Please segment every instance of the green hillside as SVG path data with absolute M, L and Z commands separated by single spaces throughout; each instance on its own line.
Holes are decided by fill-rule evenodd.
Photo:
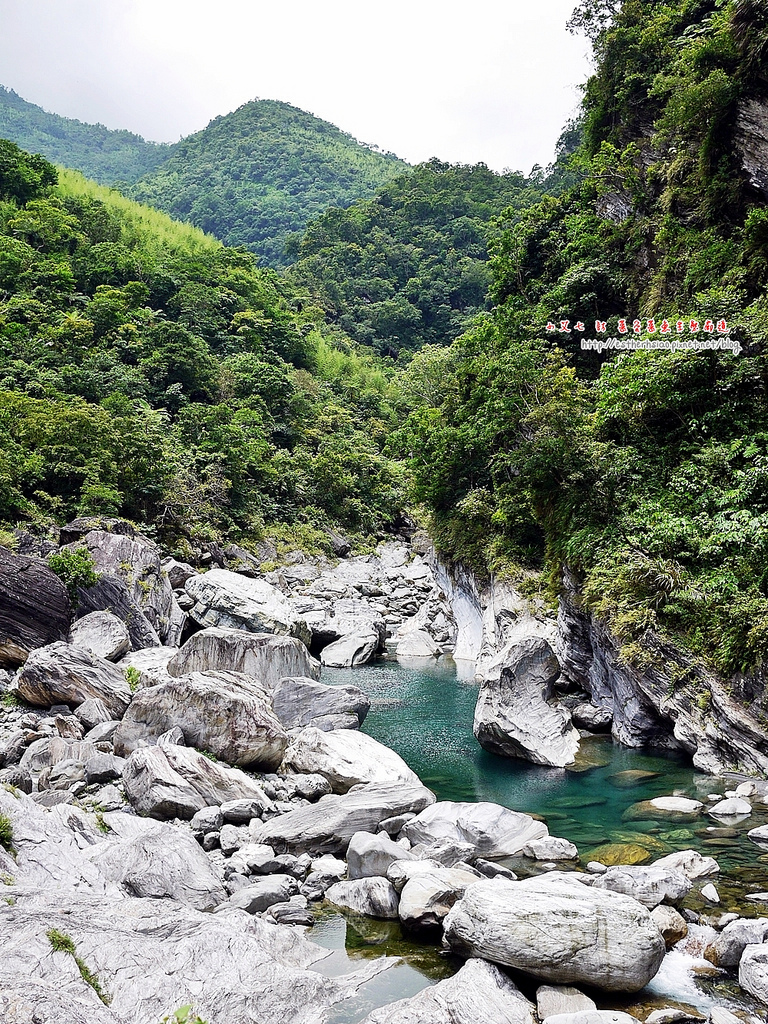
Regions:
M 13 91 L 0 86 L 0 138 L 10 139 L 26 151 L 40 154 L 52 162 L 74 168 L 99 183 L 110 185 L 120 182 L 133 182 L 165 161 L 174 148 L 170 145 L 151 143 L 130 132 L 110 130 L 99 124 L 88 124 L 48 112 L 38 106 L 24 100 Z
M 415 350 L 427 344 L 447 344 L 468 328 L 476 312 L 486 308 L 490 278 L 486 240 L 488 224 L 513 202 L 520 209 L 541 199 L 539 184 L 514 173 L 498 175 L 482 164 L 474 166 L 450 165 L 433 159 L 384 186 L 375 198 L 357 202 L 347 210 L 331 209 L 313 221 L 303 238 L 294 240 L 289 251 L 296 261 L 290 275 L 312 291 L 331 319 L 357 340 L 396 358 L 401 349 Z
M 310 545 L 322 541 L 329 523 L 362 537 L 377 532 L 398 513 L 403 501 L 399 468 L 382 453 L 387 436 L 400 416 L 401 400 L 390 371 L 327 328 L 323 316 L 245 251 L 228 249 L 210 236 L 66 171 L 61 173 L 41 157 L 26 155 L 10 142 L 0 141 L 0 527 L 19 523 L 40 527 L 84 513 L 120 514 L 138 523 L 183 554 L 199 541 L 228 538 L 247 544 L 266 533 L 296 536 Z
M 383 154 L 363 145 L 334 126 L 288 104 L 269 100 L 254 100 L 228 115 L 214 119 L 205 129 L 179 142 L 170 158 L 131 187 L 130 196 L 207 230 L 231 246 L 243 245 L 259 255 L 267 264 L 277 266 L 285 262 L 284 250 L 289 235 L 304 229 L 309 220 L 332 206 L 344 206 L 376 192 L 378 188 L 408 167 L 392 154 Z
M 644 657 L 638 644 L 649 627 L 667 632 L 725 672 L 756 667 L 768 659 L 768 149 L 764 128 L 768 121 L 768 21 L 764 3 L 752 0 L 582 0 L 573 22 L 592 32 L 597 69 L 587 84 L 580 122 L 582 144 L 569 162 L 579 183 L 525 211 L 513 207 L 499 222 L 491 249 L 495 310 L 448 349 L 416 357 L 408 370 L 422 403 L 400 433 L 401 450 L 409 456 L 415 498 L 431 511 L 433 533 L 443 550 L 487 572 L 505 572 L 524 579 L 526 567 L 545 568 L 557 593 L 564 564 L 577 574 L 586 603 L 610 619 L 629 659 Z M 744 351 L 582 351 L 580 338 L 626 338 L 651 344 L 679 337 L 705 342 L 717 337 L 721 318 Z

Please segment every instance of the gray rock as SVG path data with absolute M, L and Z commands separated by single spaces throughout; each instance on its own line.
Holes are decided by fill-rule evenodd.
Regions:
M 288 790 L 289 797 L 297 797 L 311 801 L 316 801 L 321 797 L 332 792 L 331 785 L 325 777 L 314 773 L 292 773 L 284 775 L 284 784 Z
M 222 851 L 226 856 L 233 854 L 241 845 L 243 841 L 247 842 L 247 838 L 243 837 L 239 828 L 231 824 L 225 824 L 221 826 L 219 833 L 219 844 Z
M 717 819 L 743 818 L 749 816 L 752 812 L 752 807 L 748 800 L 737 797 L 733 797 L 719 801 L 708 810 L 709 815 Z
M 78 793 L 77 784 L 85 782 L 86 774 L 84 765 L 80 761 L 70 759 L 61 761 L 43 771 L 40 775 L 38 781 L 38 790 L 74 790 Z
M 546 1019 L 546 1024 L 638 1024 L 638 1018 L 621 1011 L 611 1010 L 582 1010 L 582 1011 L 563 1013 L 552 1016 Z
M 462 955 L 477 956 L 523 971 L 541 979 L 557 983 L 586 984 L 610 991 L 638 992 L 657 972 L 665 954 L 665 944 L 647 909 L 629 896 L 588 886 L 567 874 L 555 872 L 513 883 L 502 879 L 482 880 L 470 886 L 443 922 L 447 944 Z
M 411 874 L 401 891 L 398 911 L 402 926 L 408 930 L 430 930 L 440 927 L 449 910 L 464 893 L 468 886 L 477 882 L 477 876 L 474 872 L 441 866 L 425 871 Z
M 695 850 L 684 850 L 675 852 L 655 861 L 653 867 L 659 870 L 669 870 L 678 871 L 693 881 L 706 877 L 710 877 L 718 873 L 720 869 L 716 860 L 711 857 L 703 856 Z
M 752 829 L 747 833 L 749 839 L 757 845 L 764 849 L 768 849 L 768 825 L 763 825 Z
M 325 893 L 326 900 L 336 905 L 367 916 L 383 919 L 396 919 L 398 915 L 398 895 L 386 877 L 366 877 L 353 880 L 340 881 L 331 886 Z
M 596 1005 L 594 1001 L 582 993 L 579 989 L 569 986 L 544 985 L 538 988 L 536 994 L 537 1010 L 539 1018 L 543 1021 L 552 1016 L 566 1013 L 570 1014 L 585 1011 L 592 1011 L 596 1009 Z
M 380 636 L 374 632 L 363 632 L 345 636 L 324 647 L 320 655 L 321 662 L 324 666 L 341 668 L 346 667 L 355 667 L 368 663 L 375 656 L 380 646 Z
M 18 678 L 19 693 L 30 704 L 48 707 L 59 702 L 76 706 L 91 698 L 99 698 L 109 710 L 113 717 L 120 718 L 125 712 L 131 700 L 131 692 L 123 672 L 109 661 L 61 641 L 32 651 Z
M 109 661 L 116 661 L 130 650 L 131 644 L 127 627 L 123 621 L 108 611 L 94 611 L 77 620 L 71 628 L 69 643 Z
M 25 794 L 31 794 L 33 786 L 32 776 L 28 768 L 20 765 L 13 765 L 15 766 L 4 768 L 0 773 L 0 783 L 14 788 Z
M 186 744 L 212 753 L 231 764 L 271 770 L 280 765 L 289 738 L 273 714 L 268 694 L 255 680 L 241 673 L 216 671 L 207 673 L 195 672 L 143 689 L 137 693 L 114 737 L 115 752 L 126 756 L 140 746 L 155 743 L 158 737 L 173 727 L 180 727 Z
M 70 604 L 66 587 L 42 560 L 15 554 L 4 547 L 0 547 L 0 665 L 16 666 L 24 662 L 32 650 L 66 638 L 69 626 Z
M 244 875 L 254 874 L 258 875 L 276 872 L 280 869 L 280 863 L 274 850 L 271 846 L 264 844 L 247 843 L 242 845 L 232 857 L 228 866 L 225 870 L 225 874 L 232 873 L 238 873 Z
M 684 918 L 672 906 L 658 905 L 651 912 L 651 916 L 659 929 L 668 949 L 687 936 L 688 932 L 688 926 Z
M 284 763 L 293 770 L 320 774 L 328 780 L 335 793 L 346 793 L 352 786 L 364 783 L 386 784 L 400 782 L 409 785 L 419 785 L 419 779 L 396 753 L 365 734 L 356 731 L 342 730 L 328 733 L 314 728 L 304 728 L 291 742 L 285 752 Z
M 440 839 L 427 844 L 419 843 L 411 848 L 411 855 L 415 858 L 430 860 L 448 867 L 452 867 L 462 862 L 474 860 L 476 854 L 475 847 L 469 843 L 453 839 Z
M 264 792 L 254 780 L 238 769 L 225 767 L 210 760 L 195 750 L 178 746 L 157 746 L 137 749 L 127 759 L 123 774 L 126 795 L 131 804 L 138 813 L 157 818 L 190 818 L 206 805 L 220 805 L 231 799 L 249 799 L 266 800 Z
M 763 943 L 768 935 L 768 918 L 759 918 L 757 919 L 740 919 L 729 924 L 718 935 L 713 944 L 708 947 L 705 955 L 715 966 L 726 968 L 735 968 L 738 964 L 747 945 L 754 945 Z
M 541 861 L 578 860 L 579 852 L 576 846 L 567 840 L 556 837 L 549 836 L 539 839 L 533 840 L 525 845 L 522 852 L 524 856 Z
M 89 698 L 79 705 L 75 711 L 75 716 L 80 722 L 85 730 L 89 731 L 93 729 L 98 725 L 108 722 L 112 720 L 112 714 L 103 701 L 98 698 Z
M 316 673 L 307 650 L 301 641 L 290 637 L 228 629 L 208 628 L 192 635 L 167 664 L 167 671 L 171 676 L 178 677 L 193 672 L 227 671 L 242 672 L 258 680 L 267 690 L 272 691 L 283 677 L 314 677 Z
M 293 620 L 293 614 L 290 604 L 279 590 L 260 578 L 249 578 L 227 570 L 216 568 L 205 573 L 192 576 L 185 583 L 186 593 L 195 601 L 189 615 L 203 627 L 215 627 L 259 633 L 289 634 Z
M 84 730 L 80 722 L 74 715 L 68 714 L 57 714 L 55 717 L 55 725 L 58 735 L 66 739 L 70 739 L 79 740 L 83 738 Z
M 89 742 L 96 744 L 102 742 L 111 742 L 120 723 L 118 720 L 110 720 L 99 724 L 93 727 L 86 735 L 85 739 Z
M 274 904 L 268 910 L 267 917 L 279 924 L 310 926 L 315 922 L 312 914 L 307 908 L 307 898 L 301 895 L 290 897 L 287 902 Z
M 21 765 L 33 771 L 58 764 L 59 762 L 72 760 L 84 763 L 100 752 L 93 742 L 89 740 L 76 741 L 63 739 L 56 736 L 38 740 L 31 744 L 27 749 L 21 760 Z
M 548 642 L 539 636 L 530 636 L 506 649 L 499 677 L 492 676 L 482 682 L 476 706 L 473 729 L 476 737 L 484 748 L 501 755 L 521 758 L 540 764 L 562 767 L 573 762 L 579 747 L 579 736 L 571 721 L 571 716 L 565 707 L 549 703 L 554 695 L 554 683 L 560 673 L 560 666 Z
M 741 987 L 765 1005 L 768 1005 L 768 944 L 746 945 L 739 964 L 738 980 Z
M 301 893 L 311 900 L 321 899 L 330 886 L 344 877 L 347 870 L 347 866 L 344 861 L 329 855 L 325 855 L 312 861 L 311 868 L 301 888 Z
M 275 874 L 252 883 L 240 889 L 229 899 L 227 906 L 245 911 L 251 914 L 262 912 L 275 904 L 285 902 L 291 897 L 298 894 L 298 884 L 296 879 L 288 875 Z
M 121 778 L 125 762 L 123 758 L 104 753 L 100 753 L 90 758 L 84 765 L 86 781 L 88 785 L 109 782 Z
M 214 805 L 205 807 L 195 813 L 190 822 L 190 827 L 193 834 L 199 838 L 212 832 L 218 832 L 224 821 L 222 812 L 220 807 Z
M 525 814 L 510 810 L 497 804 L 482 801 L 478 803 L 441 801 L 426 808 L 404 826 L 402 832 L 412 844 L 427 843 L 443 839 L 455 840 L 471 844 L 478 855 L 488 859 L 495 859 L 519 854 L 527 843 L 548 836 L 548 830 L 545 824 Z
M 370 876 L 385 876 L 390 865 L 396 861 L 404 859 L 410 859 L 410 855 L 383 833 L 375 834 L 364 832 L 358 832 L 353 835 L 346 853 L 350 880 Z
M 471 959 L 452 977 L 424 989 L 415 996 L 404 999 L 375 1010 L 364 1019 L 363 1024 L 534 1024 L 534 1007 L 519 991 L 511 980 L 495 966 L 479 959 Z
M 301 728 L 317 725 L 318 719 L 340 716 L 352 716 L 354 723 L 347 717 L 349 724 L 343 727 L 356 728 L 362 724 L 370 707 L 370 700 L 363 691 L 354 686 L 328 686 L 309 678 L 294 678 L 288 677 L 280 680 L 274 688 L 272 695 L 274 713 L 286 729 Z
M 189 579 L 197 575 L 197 571 L 194 567 L 187 563 L 178 561 L 173 558 L 166 558 L 162 560 L 161 566 L 167 577 L 174 592 L 183 588 Z
M 650 865 L 624 865 L 609 867 L 607 871 L 594 879 L 593 887 L 629 895 L 650 909 L 664 902 L 675 904 L 683 899 L 692 888 L 692 883 L 682 872 L 662 866 L 657 862 Z
M 154 646 L 130 652 L 120 659 L 119 665 L 122 669 L 133 668 L 139 673 L 139 680 L 138 684 L 140 688 L 157 685 L 168 680 L 167 663 L 176 655 L 178 649 L 174 647 L 162 646 Z
M 434 796 L 426 787 L 401 784 L 361 786 L 343 795 L 334 794 L 322 797 L 317 803 L 280 815 L 251 830 L 254 841 L 268 844 L 279 850 L 304 850 L 310 853 L 337 853 L 346 851 L 352 836 L 358 831 L 375 832 L 383 819 L 410 811 L 419 811 L 434 802 Z
M 610 731 L 613 719 L 613 713 L 610 708 L 600 707 L 590 703 L 582 703 L 575 706 L 572 710 L 572 719 L 575 725 L 593 732 Z
M 101 844 L 92 851 L 92 860 L 102 875 L 112 881 L 119 883 L 128 894 L 139 897 L 168 898 L 203 911 L 212 910 L 227 898 L 220 879 L 213 870 L 207 856 L 189 833 L 171 826 L 153 823 L 153 828 L 136 837 Z
M 257 798 L 240 799 L 228 801 L 222 804 L 220 809 L 224 821 L 235 824 L 246 824 L 262 815 L 265 811 L 273 809 L 273 802 L 262 792 L 261 797 Z

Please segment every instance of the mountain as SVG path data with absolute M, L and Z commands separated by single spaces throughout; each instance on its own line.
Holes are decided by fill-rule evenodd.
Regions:
M 303 231 L 310 220 L 333 206 L 346 207 L 356 200 L 373 195 L 384 184 L 409 168 L 392 153 L 380 153 L 329 123 L 284 102 L 254 99 L 228 115 L 215 118 L 206 128 L 173 145 L 152 144 L 129 132 L 114 131 L 51 114 L 19 97 L 16 93 L 0 87 L 0 138 L 7 138 L 26 150 L 73 169 L 102 184 L 119 187 L 124 194 L 201 228 L 231 246 L 244 245 L 272 267 L 285 264 L 285 245 L 291 233 Z
M 42 155 L 52 162 L 73 168 L 99 183 L 113 185 L 119 182 L 133 182 L 162 163 L 173 150 L 173 146 L 148 142 L 131 132 L 110 130 L 99 124 L 91 124 L 49 113 L 42 108 L 24 100 L 13 91 L 0 86 L 0 137 L 13 141 L 26 151 Z
M 269 100 L 254 100 L 228 115 L 215 118 L 205 129 L 180 141 L 167 161 L 146 175 L 128 190 L 131 197 L 165 211 L 178 219 L 187 220 L 232 246 L 245 245 L 273 267 L 285 263 L 285 245 L 290 234 L 303 230 L 309 220 L 333 206 L 347 206 L 357 199 L 372 195 L 386 182 L 409 166 L 392 154 L 376 152 L 329 123 L 288 104 Z
M 543 570 L 550 600 L 561 592 L 565 568 L 584 607 L 610 623 L 626 663 L 648 668 L 655 656 L 642 643 L 655 630 L 727 675 L 768 665 L 768 77 L 768 17 L 764 0 L 581 0 L 573 21 L 592 30 L 596 69 L 586 86 L 579 124 L 580 145 L 569 159 L 576 183 L 524 210 L 513 208 L 499 220 L 490 244 L 495 309 L 449 348 L 417 355 L 407 370 L 422 401 L 399 433 L 400 450 L 409 456 L 414 499 L 430 511 L 432 534 L 442 551 L 485 572 L 531 583 L 531 569 Z M 621 350 L 582 348 L 582 340 L 626 346 Z
M 541 200 L 541 183 L 514 173 L 496 174 L 484 165 L 451 165 L 434 159 L 385 185 L 375 198 L 358 201 L 346 210 L 330 209 L 311 223 L 303 238 L 293 240 L 288 252 L 296 261 L 289 275 L 312 292 L 333 322 L 338 323 L 348 335 L 394 358 L 402 349 L 414 351 L 428 344 L 447 344 L 469 327 L 477 312 L 486 309 L 490 278 L 486 240 L 489 223 L 513 203 L 521 209 Z
M 211 236 L 51 164 L 0 139 L 0 526 L 60 523 L 79 514 L 118 514 L 140 523 L 184 557 L 199 541 L 226 538 L 248 545 L 266 532 L 312 547 L 328 542 L 324 529 L 333 524 L 350 535 L 371 536 L 394 518 L 404 501 L 398 467 L 382 453 L 387 435 L 401 415 L 392 371 L 328 328 L 320 311 L 306 304 L 274 271 L 259 269 L 252 253 L 227 248 Z

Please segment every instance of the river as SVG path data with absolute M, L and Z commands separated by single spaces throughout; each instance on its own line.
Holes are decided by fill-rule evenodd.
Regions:
M 573 770 L 552 769 L 492 755 L 482 750 L 471 733 L 478 684 L 458 674 L 449 658 L 442 663 L 381 661 L 355 670 L 323 670 L 324 683 L 357 685 L 369 695 L 372 705 L 362 730 L 397 752 L 441 800 L 491 801 L 544 818 L 552 834 L 565 837 L 579 847 L 582 869 L 595 849 L 608 843 L 633 843 L 649 851 L 653 859 L 675 850 L 692 848 L 719 861 L 722 873 L 714 878 L 722 903 L 715 907 L 691 893 L 685 904 L 707 916 L 733 911 L 745 916 L 768 916 L 768 904 L 746 900 L 747 893 L 768 889 L 768 857 L 746 837 L 749 829 L 768 822 L 768 808 L 757 804 L 751 816 L 742 822 L 722 824 L 704 813 L 693 820 L 633 820 L 632 805 L 654 797 L 675 794 L 707 802 L 711 794 L 722 795 L 736 783 L 698 773 L 687 758 L 665 752 L 632 750 L 613 743 L 608 735 L 583 743 L 583 761 Z M 373 1008 L 413 994 L 455 972 L 461 964 L 430 943 L 414 942 L 402 934 L 398 924 L 341 914 L 326 904 L 319 907 L 312 940 L 334 951 L 322 969 L 324 973 L 343 973 L 380 954 L 402 957 L 401 963 L 366 983 L 356 998 L 334 1009 L 330 1024 L 355 1024 Z M 715 971 L 701 957 L 702 946 L 713 933 L 705 926 L 693 926 L 685 947 L 668 955 L 658 976 L 643 993 L 623 1000 L 591 993 L 600 1008 L 626 1008 L 642 1017 L 654 1006 L 677 1004 L 705 1013 L 714 1005 L 757 1010 L 725 973 Z M 534 862 L 521 858 L 505 862 L 521 876 L 535 871 Z M 535 986 L 515 978 L 529 997 L 534 997 Z

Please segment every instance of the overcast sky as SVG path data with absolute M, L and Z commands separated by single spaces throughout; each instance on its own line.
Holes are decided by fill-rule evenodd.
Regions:
M 95 0 L 0 0 L 0 83 L 46 109 L 83 120 L 131 130 L 155 141 L 175 141 L 255 97 L 284 100 L 332 122 L 360 139 L 415 162 L 435 156 L 454 162 L 485 162 L 495 169 L 529 170 L 534 163 L 549 163 L 560 129 L 579 104 L 578 86 L 589 74 L 586 40 L 569 35 L 564 26 L 576 0 L 394 0 L 385 4 L 351 0 Z

